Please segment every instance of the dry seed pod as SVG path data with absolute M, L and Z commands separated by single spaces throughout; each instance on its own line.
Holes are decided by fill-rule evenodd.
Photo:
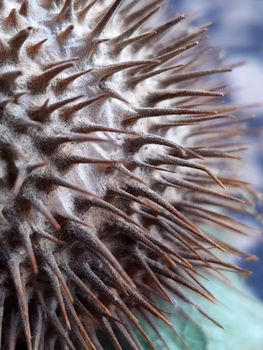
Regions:
M 185 301 L 193 303 L 183 292 L 189 290 L 214 303 L 213 295 L 196 279 L 202 267 L 218 272 L 223 269 L 241 270 L 217 257 L 216 250 L 238 255 L 242 253 L 202 230 L 208 224 L 232 234 L 244 234 L 249 230 L 230 216 L 217 214 L 217 207 L 252 215 L 254 210 L 244 199 L 251 190 L 248 184 L 233 178 L 231 161 L 235 157 L 243 130 L 233 117 L 240 107 L 222 104 L 223 91 L 216 90 L 223 84 L 219 74 L 232 71 L 206 50 L 206 27 L 194 28 L 181 14 L 164 23 L 157 15 L 165 1 L 99 0 L 92 1 L 54 0 L 1 0 L 0 5 L 1 40 L 0 45 L 0 232 L 1 238 L 0 259 L 0 342 L 3 349 L 103 349 L 96 331 L 104 332 L 117 350 L 122 348 L 115 331 L 121 332 L 133 350 L 142 349 L 131 325 L 144 337 L 152 349 L 156 348 L 138 321 L 137 312 L 144 315 L 153 329 L 156 318 L 171 326 L 164 313 L 155 302 L 155 295 L 171 302 L 172 294 Z M 227 160 L 228 174 L 221 174 L 222 166 Z

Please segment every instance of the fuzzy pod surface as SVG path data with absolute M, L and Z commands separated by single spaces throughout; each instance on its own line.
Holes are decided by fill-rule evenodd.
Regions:
M 20 1 L 0 0 L 0 259 L 0 341 L 2 349 L 44 350 L 49 349 L 104 349 L 97 332 L 103 332 L 117 350 L 123 349 L 117 334 L 122 334 L 132 350 L 142 349 L 136 334 L 141 334 L 152 349 L 156 349 L 138 320 L 139 313 L 158 335 L 154 322 L 157 318 L 172 327 L 162 309 L 157 306 L 156 297 L 172 302 L 175 295 L 178 302 L 194 303 L 185 291 L 190 291 L 214 303 L 214 297 L 199 281 L 203 269 L 219 275 L 221 269 L 243 271 L 218 256 L 219 251 L 237 255 L 244 255 L 205 228 L 209 226 L 228 235 L 245 235 L 248 229 L 232 217 L 231 213 L 253 214 L 253 207 L 244 199 L 255 194 L 250 186 L 236 177 L 232 163 L 236 161 L 244 130 L 239 123 L 246 117 L 237 117 L 240 107 L 221 102 L 226 88 L 220 75 L 233 69 L 223 64 L 220 54 L 210 53 L 206 38 L 207 26 L 195 27 L 181 14 L 165 22 L 158 14 L 165 5 L 165 1 L 111 0 L 26 0 Z M 229 211 L 229 215 L 217 212 L 223 208 Z M 194 306 L 209 318 L 209 312 Z

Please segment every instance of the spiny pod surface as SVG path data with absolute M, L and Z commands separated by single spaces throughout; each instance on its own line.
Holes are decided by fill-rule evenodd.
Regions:
M 56 349 L 103 350 L 99 334 L 103 332 L 117 350 L 125 349 L 120 340 L 120 333 L 132 350 L 142 350 L 139 333 L 152 349 L 157 349 L 139 322 L 138 314 L 159 334 L 154 322 L 159 319 L 171 327 L 164 310 L 158 307 L 157 298 L 170 302 L 177 300 L 177 308 L 183 302 L 191 303 L 209 318 L 209 311 L 200 309 L 188 295 L 187 290 L 213 302 L 214 298 L 199 280 L 203 270 L 220 276 L 220 269 L 242 270 L 219 257 L 218 251 L 239 255 L 243 254 L 213 234 L 218 231 L 228 235 L 237 234 L 244 235 L 249 230 L 230 215 L 221 213 L 221 209 L 253 216 L 253 207 L 247 199 L 255 194 L 250 186 L 234 176 L 235 163 L 244 131 L 238 105 L 223 104 L 222 98 L 227 90 L 221 74 L 232 70 L 222 62 L 222 56 L 210 51 L 206 38 L 207 26 L 194 27 L 184 15 L 178 15 L 167 21 L 161 18 L 166 1 L 158 0 L 0 0 L 0 222 L 0 349 L 52 350 Z

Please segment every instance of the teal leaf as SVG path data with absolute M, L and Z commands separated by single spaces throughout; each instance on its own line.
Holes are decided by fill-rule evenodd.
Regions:
M 263 350 L 263 305 L 251 295 L 246 285 L 235 277 L 235 282 L 232 277 L 233 286 L 228 285 L 218 280 L 213 279 L 206 285 L 217 299 L 217 303 L 213 304 L 202 300 L 196 297 L 195 301 L 199 306 L 224 327 L 224 330 L 217 326 L 196 310 L 193 306 L 185 304 L 181 305 L 177 300 L 178 306 L 170 320 L 173 324 L 176 330 L 184 339 L 185 345 L 181 343 L 171 330 L 160 322 L 156 322 L 163 337 L 171 350 L 256 350 Z M 158 350 L 167 350 L 167 349 L 149 327 L 145 326 L 147 332 Z M 143 340 L 144 349 L 150 349 L 149 345 Z M 167 309 L 167 305 L 160 306 Z M 170 306 L 170 313 L 172 311 Z

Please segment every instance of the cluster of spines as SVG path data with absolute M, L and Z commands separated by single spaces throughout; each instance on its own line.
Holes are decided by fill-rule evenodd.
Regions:
M 58 13 L 43 23 L 53 33 L 62 57 L 56 61 L 45 62 L 45 50 L 49 49 L 49 37 L 33 42 L 34 28 L 27 25 L 36 4 L 26 0 L 7 13 L 8 3 L 1 0 L 2 30 L 14 33 L 8 40 L 0 39 L 1 67 L 5 67 L 0 74 L 1 165 L 3 166 L 1 208 L 1 306 L 0 325 L 3 348 L 15 349 L 25 339 L 28 350 L 63 348 L 102 350 L 96 331 L 101 330 L 110 338 L 115 348 L 121 350 L 120 342 L 114 331 L 118 328 L 133 350 L 142 349 L 131 325 L 146 339 L 151 349 L 155 347 L 136 317 L 136 311 L 140 312 L 159 337 L 152 315 L 172 327 L 164 312 L 155 305 L 156 295 L 172 303 L 174 294 L 179 300 L 190 303 L 209 318 L 208 314 L 197 306 L 185 291 L 189 290 L 214 303 L 214 298 L 198 279 L 202 277 L 201 268 L 220 274 L 220 269 L 243 270 L 222 260 L 214 253 L 215 249 L 238 255 L 243 253 L 205 232 L 201 227 L 210 225 L 243 235 L 249 229 L 226 215 L 207 208 L 207 204 L 253 215 L 253 211 L 244 200 L 233 196 L 237 187 L 246 194 L 255 195 L 247 183 L 227 177 L 216 176 L 202 161 L 214 159 L 238 158 L 234 154 L 242 149 L 231 140 L 244 132 L 232 114 L 238 112 L 238 106 L 222 106 L 214 100 L 223 96 L 214 82 L 203 79 L 214 74 L 228 72 L 231 68 L 199 68 L 203 62 L 202 51 L 194 51 L 208 28 L 203 27 L 193 33 L 183 33 L 180 37 L 166 36 L 165 47 L 160 39 L 185 18 L 181 15 L 152 30 L 140 31 L 156 13 L 163 1 L 158 0 L 141 5 L 139 1 L 113 0 L 106 9 L 92 18 L 93 27 L 80 44 L 77 58 L 75 47 L 64 49 L 74 32 L 75 23 L 82 24 L 101 1 L 41 1 L 41 6 L 52 13 L 58 8 Z M 105 182 L 102 196 L 67 179 L 67 175 L 77 164 L 90 164 L 104 167 L 100 182 Z M 99 110 L 107 100 L 113 105 L 115 100 L 120 111 L 110 117 L 119 120 L 111 125 L 93 123 L 85 118 L 75 123 L 76 118 L 88 108 L 96 104 Z M 102 150 L 121 148 L 120 157 L 102 158 L 73 154 L 84 143 L 100 145 Z M 51 209 L 48 204 L 58 188 L 65 188 L 71 192 L 71 214 Z M 122 33 L 112 39 L 101 36 L 117 11 L 125 26 Z M 122 87 L 134 93 L 133 98 L 142 101 L 140 106 L 132 106 L 114 84 L 115 73 L 122 73 Z M 184 138 L 185 146 L 166 138 L 167 131 L 182 126 L 191 126 Z M 88 96 L 83 85 L 74 95 L 74 83 L 84 77 L 92 77 L 91 82 L 98 88 L 95 96 Z M 97 67 L 94 58 L 100 45 L 106 45 L 111 64 Z M 158 76 L 158 88 L 149 90 L 148 95 L 136 96 L 135 90 L 143 83 L 152 82 L 155 87 Z M 27 61 L 39 62 L 39 72 L 30 75 L 22 69 Z M 127 48 L 130 60 L 119 62 L 119 55 Z M 144 149 L 150 145 L 158 146 L 158 151 L 149 153 Z M 137 58 L 140 48 L 148 48 L 145 57 Z M 45 98 L 43 103 L 36 105 L 29 103 L 33 95 L 34 100 Z M 230 193 L 220 192 L 214 186 L 225 188 L 233 189 Z M 194 140 L 203 135 L 207 136 L 206 143 Z M 121 136 L 121 143 L 109 136 L 113 134 Z M 228 137 L 233 144 L 227 145 Z M 56 31 L 63 23 L 63 29 Z M 69 94 L 73 85 L 73 95 Z M 186 61 L 180 60 L 182 54 Z

